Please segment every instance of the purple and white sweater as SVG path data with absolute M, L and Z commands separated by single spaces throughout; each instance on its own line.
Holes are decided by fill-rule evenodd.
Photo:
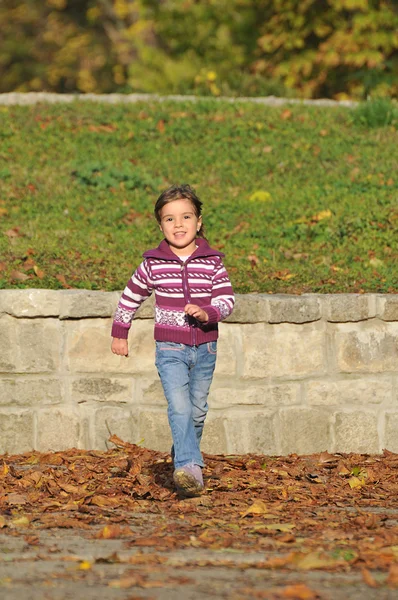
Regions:
M 196 239 L 197 249 L 184 261 L 171 251 L 166 240 L 162 241 L 158 247 L 143 253 L 144 260 L 135 271 L 124 290 L 117 307 L 112 328 L 112 337 L 127 339 L 132 320 L 140 304 L 155 291 L 155 323 L 154 336 L 156 340 L 183 343 L 189 345 L 197 345 L 216 340 L 218 336 L 218 322 L 223 320 L 232 312 L 234 304 L 234 293 L 226 270 L 222 261 L 224 254 L 211 248 L 205 239 Z M 184 313 L 184 306 L 189 303 L 196 304 L 206 311 L 209 317 L 208 322 L 202 323 Z

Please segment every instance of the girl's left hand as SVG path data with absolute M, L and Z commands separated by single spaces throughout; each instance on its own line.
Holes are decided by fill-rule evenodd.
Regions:
M 184 309 L 185 313 L 195 318 L 199 321 L 204 323 L 208 321 L 208 314 L 202 309 L 198 306 L 193 304 L 187 304 Z

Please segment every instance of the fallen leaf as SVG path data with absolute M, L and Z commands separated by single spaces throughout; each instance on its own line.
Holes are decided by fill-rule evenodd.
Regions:
M 159 120 L 156 126 L 157 129 L 162 135 L 165 131 L 165 123 L 163 119 Z
M 87 571 L 88 570 L 92 569 L 93 563 L 87 560 L 83 560 L 85 561 L 80 562 L 79 566 L 79 570 Z
M 43 279 L 45 275 L 44 271 L 42 271 L 36 264 L 35 266 L 34 264 L 33 269 L 36 275 L 39 279 Z
M 29 279 L 30 277 L 24 273 L 14 270 L 13 270 L 10 275 L 11 279 L 21 281 L 25 281 Z
M 267 202 L 271 200 L 271 194 L 267 191 L 261 190 L 257 190 L 259 191 L 256 191 L 248 198 L 250 202 Z
M 351 477 L 348 481 L 348 483 L 351 489 L 353 489 L 364 486 L 366 482 L 365 479 L 354 476 L 355 477 Z
M 378 585 L 372 574 L 371 574 L 369 570 L 364 568 L 361 572 L 363 580 L 369 587 L 374 587 L 372 588 L 378 587 Z
M 5 235 L 10 238 L 21 237 L 25 234 L 22 234 L 19 227 L 14 227 L 4 232 L 4 236 Z
M 305 584 L 299 583 L 300 584 L 290 585 L 279 592 L 279 595 L 283 598 L 287 598 L 293 600 L 317 600 L 319 597 L 317 593 L 312 590 Z
M 9 494 L 6 497 L 6 502 L 11 505 L 22 505 L 27 503 L 27 501 L 26 497 L 21 494 L 14 492 Z
M 241 513 L 241 517 L 243 518 L 249 515 L 260 515 L 264 514 L 268 512 L 268 507 L 264 501 L 262 500 L 255 500 L 253 504 L 245 511 Z
M 30 521 L 28 517 L 24 516 L 21 516 L 14 519 L 12 519 L 11 524 L 13 527 L 20 528 L 25 528 L 29 526 L 30 525 Z
M 285 120 L 289 119 L 292 115 L 292 113 L 289 109 L 285 109 L 280 115 L 281 119 Z
M 124 528 L 119 525 L 106 525 L 100 532 L 95 535 L 95 538 L 100 539 L 116 539 L 116 538 L 132 536 L 133 534 L 132 530 L 128 527 L 124 527 Z
M 389 586 L 394 588 L 398 588 L 398 564 L 392 564 L 389 569 L 389 570 L 388 576 L 386 582 Z
M 291 523 L 275 523 L 271 524 L 267 524 L 263 525 L 264 528 L 268 530 L 274 531 L 289 532 L 296 527 L 296 525 Z

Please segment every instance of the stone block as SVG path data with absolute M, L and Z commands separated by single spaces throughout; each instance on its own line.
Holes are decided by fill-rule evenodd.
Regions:
M 219 323 L 219 338 L 217 342 L 217 358 L 215 371 L 215 375 L 223 375 L 234 376 L 237 371 L 237 360 L 239 360 L 240 348 L 240 330 L 241 326 L 237 325 L 230 325 L 228 326 L 223 323 Z
M 286 405 L 296 404 L 300 402 L 300 384 L 296 383 L 268 385 L 248 385 L 241 388 L 223 386 L 221 383 L 218 387 L 216 380 L 212 386 L 209 396 L 209 402 L 210 406 L 219 407 L 224 407 L 242 405 L 257 405 L 265 408 Z
M 359 372 L 370 373 L 390 371 L 397 371 L 398 359 L 398 323 L 373 322 L 364 322 L 360 325 L 350 324 L 339 324 L 335 326 L 334 337 L 336 357 L 338 369 L 342 372 L 351 373 Z
M 0 405 L 5 406 L 29 406 L 33 408 L 37 406 L 60 404 L 64 399 L 64 392 L 60 379 L 28 378 L 22 378 L 17 376 L 11 378 L 9 377 L 0 379 Z
M 47 410 L 39 410 L 37 414 L 37 445 L 36 449 L 40 451 L 60 451 L 75 447 L 80 447 L 80 439 L 81 429 L 79 415 L 75 412 L 66 407 L 62 408 Z
M 0 373 L 11 373 L 17 371 L 19 360 L 19 350 L 20 338 L 18 338 L 16 334 L 17 324 L 17 320 L 7 315 L 3 315 L 0 319 Z
M 227 439 L 227 446 L 229 454 L 255 453 L 259 454 L 274 455 L 278 454 L 278 450 L 277 441 L 275 433 L 277 429 L 277 416 L 275 411 L 260 410 L 256 411 L 252 411 L 230 410 L 225 416 L 225 428 Z
M 37 289 L 24 289 L 22 290 L 0 290 L 0 314 L 3 313 L 16 317 L 25 317 L 29 318 L 36 317 L 58 317 L 60 313 L 60 292 L 55 290 Z
M 0 372 L 13 372 L 28 373 L 50 372 L 58 369 L 60 360 L 61 344 L 61 339 L 58 320 L 50 318 L 42 319 L 18 319 L 5 315 L 0 320 Z
M 269 323 L 293 323 L 298 324 L 311 322 L 320 320 L 321 316 L 320 302 L 317 295 L 303 295 L 299 296 L 284 294 L 268 295 L 269 313 Z
M 334 452 L 351 453 L 366 453 L 370 454 L 379 453 L 379 441 L 377 421 L 377 417 L 374 413 L 362 411 L 356 411 L 352 412 L 338 412 L 335 416 L 335 445 Z
M 217 413 L 210 413 L 207 417 L 205 422 L 201 444 L 201 451 L 210 454 L 227 454 L 227 442 L 223 416 L 217 416 Z
M 71 385 L 71 397 L 75 403 L 96 402 L 108 402 L 131 403 L 132 399 L 132 382 L 130 378 L 102 377 L 83 377 L 74 380 Z
M 85 318 L 100 317 L 104 318 L 113 316 L 116 307 L 115 302 L 115 296 L 114 292 L 109 292 L 71 289 L 59 291 L 61 302 L 60 319 L 80 319 Z
M 283 408 L 280 412 L 280 429 L 281 449 L 282 455 L 291 453 L 304 454 L 310 454 L 329 450 L 331 446 L 331 436 L 330 417 L 328 412 L 312 408 Z
M 115 434 L 124 441 L 131 443 L 138 444 L 140 440 L 138 428 L 138 419 L 129 409 L 114 407 L 102 407 L 95 412 L 94 426 L 95 428 L 93 436 L 95 449 L 104 450 L 108 448 L 114 448 L 114 445 L 108 441 L 111 435 Z
M 325 347 L 325 337 L 324 326 L 320 323 L 296 325 L 290 324 L 268 325 L 260 323 L 255 325 L 245 325 L 243 333 L 243 350 L 241 359 L 243 363 L 242 377 L 247 378 L 300 378 L 317 374 L 323 374 L 326 370 Z
M 398 321 L 398 295 L 394 294 L 385 294 L 377 296 L 377 313 L 380 319 L 384 321 Z
M 322 296 L 323 317 L 328 321 L 333 322 L 356 322 L 366 320 L 376 316 L 376 300 L 374 294 L 326 294 Z
M 157 409 L 147 410 L 144 409 L 139 411 L 139 422 L 140 440 L 142 440 L 142 445 L 147 448 L 160 451 L 169 452 L 172 445 L 172 438 L 167 416 L 166 410 L 155 410 Z
M 129 354 L 127 358 L 114 355 L 111 351 L 111 319 L 89 319 L 78 321 L 68 321 L 64 323 L 66 331 L 66 354 L 69 371 L 80 373 L 115 373 L 119 374 L 152 373 L 157 374 L 154 364 L 155 358 L 155 345 L 153 337 L 153 322 L 146 320 L 138 320 L 134 322 L 130 332 L 129 349 Z
M 34 446 L 34 428 L 33 413 L 29 411 L 12 413 L 0 413 L 0 453 L 17 454 L 33 450 Z
M 155 378 L 135 378 L 133 386 L 133 400 L 135 404 L 138 404 L 144 407 L 149 406 L 156 406 L 166 408 L 167 406 L 167 402 L 165 398 L 162 385 L 158 376 Z
M 269 294 L 260 294 L 252 293 L 250 294 L 236 294 L 234 310 L 230 316 L 225 319 L 224 323 L 247 323 L 268 322 L 269 318 L 269 306 L 268 302 Z
M 392 402 L 393 396 L 393 389 L 392 380 L 384 379 L 376 379 L 363 378 L 359 379 L 354 379 L 334 381 L 323 380 L 310 381 L 305 383 L 305 397 L 307 404 L 325 406 L 348 405 L 362 405 L 362 406 Z
M 393 412 L 387 412 L 385 416 L 385 436 L 384 443 L 383 447 L 392 452 L 398 453 L 398 411 Z

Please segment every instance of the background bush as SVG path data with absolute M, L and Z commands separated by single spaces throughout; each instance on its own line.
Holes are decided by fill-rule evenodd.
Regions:
M 223 95 L 258 96 L 271 94 L 303 97 L 364 98 L 370 95 L 396 97 L 398 92 L 398 6 L 394 0 L 256 0 L 115 0 L 2 0 L 0 7 L 0 28 L 2 35 L 0 50 L 0 92 L 20 91 L 89 92 L 99 93 L 120 92 L 193 93 L 203 95 Z

